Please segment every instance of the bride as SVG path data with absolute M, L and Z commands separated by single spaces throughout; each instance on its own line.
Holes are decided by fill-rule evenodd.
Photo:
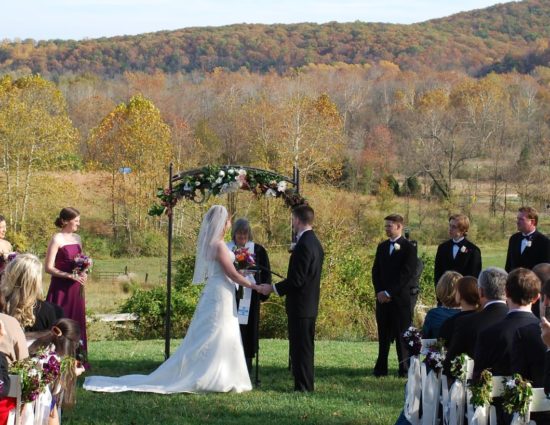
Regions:
M 224 235 L 231 225 L 226 208 L 215 204 L 205 215 L 200 229 L 193 280 L 194 284 L 206 282 L 187 333 L 176 352 L 153 372 L 148 375 L 130 375 L 118 377 L 93 376 L 85 379 L 84 389 L 93 391 L 114 392 L 132 391 L 161 393 L 165 394 L 184 392 L 240 392 L 252 390 L 252 386 L 248 373 L 237 318 L 234 283 L 247 287 L 254 286 L 236 270 L 233 264 L 234 256 L 223 241 Z

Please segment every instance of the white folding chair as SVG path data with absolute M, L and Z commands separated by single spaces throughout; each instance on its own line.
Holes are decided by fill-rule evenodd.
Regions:
M 15 425 L 20 425 L 20 415 L 22 403 L 21 402 L 21 397 L 22 393 L 21 382 L 19 375 L 9 375 L 10 379 L 10 390 L 6 397 L 11 397 L 16 399 L 16 406 L 14 410 L 14 421 L 11 423 Z M 8 420 L 8 425 L 11 422 Z
M 429 348 L 430 347 L 437 343 L 437 339 L 423 339 L 421 340 L 422 344 L 421 353 L 424 354 Z

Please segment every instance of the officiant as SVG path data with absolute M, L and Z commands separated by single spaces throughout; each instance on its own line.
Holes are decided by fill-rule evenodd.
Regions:
M 257 356 L 259 347 L 259 333 L 260 301 L 265 301 L 268 297 L 250 289 L 239 286 L 236 292 L 239 323 L 246 361 L 249 372 L 252 370 L 252 360 Z M 228 244 L 229 249 L 233 251 L 239 248 L 248 248 L 249 253 L 253 253 L 257 271 L 250 275 L 257 284 L 264 283 L 271 284 L 272 280 L 270 271 L 270 264 L 268 254 L 264 247 L 253 241 L 253 234 L 249 221 L 243 217 L 234 222 L 231 235 L 232 239 Z

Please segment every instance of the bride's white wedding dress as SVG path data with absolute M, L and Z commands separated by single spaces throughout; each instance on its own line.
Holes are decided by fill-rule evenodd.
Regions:
M 115 377 L 93 376 L 85 379 L 84 389 L 93 391 L 110 392 L 119 392 L 128 391 L 160 393 L 164 394 L 186 392 L 237 392 L 250 391 L 252 387 L 246 364 L 237 317 L 235 294 L 235 285 L 224 273 L 219 261 L 211 261 L 209 265 L 209 275 L 186 335 L 176 352 L 153 372 L 148 375 L 130 375 Z

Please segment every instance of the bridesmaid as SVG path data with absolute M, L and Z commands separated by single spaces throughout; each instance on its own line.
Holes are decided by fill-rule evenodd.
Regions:
M 80 286 L 86 284 L 87 276 L 84 272 L 80 275 L 72 273 L 75 267 L 74 259 L 77 255 L 82 253 L 81 237 L 75 233 L 80 225 L 80 212 L 74 208 L 68 207 L 62 209 L 54 224 L 62 230 L 52 237 L 47 250 L 45 262 L 45 271 L 52 276 L 46 300 L 63 308 L 66 317 L 74 320 L 79 323 L 84 355 L 87 353 L 87 342 L 84 292 L 80 290 Z

